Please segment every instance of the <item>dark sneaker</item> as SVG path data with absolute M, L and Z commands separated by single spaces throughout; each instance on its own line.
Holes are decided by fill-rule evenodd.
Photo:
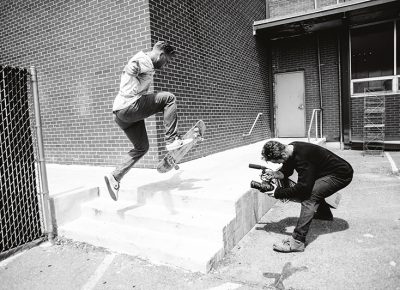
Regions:
M 112 174 L 109 175 L 104 177 L 107 187 L 109 193 L 111 198 L 115 201 L 119 200 L 118 199 L 118 193 L 120 186 L 119 182 L 116 180 Z
M 283 240 L 279 243 L 275 243 L 273 246 L 273 250 L 280 252 L 288 253 L 289 252 L 303 252 L 305 248 L 305 243 L 302 242 L 294 239 L 293 237 L 289 237 L 289 238 Z
M 331 211 L 329 207 L 328 206 L 324 207 L 322 207 L 320 206 L 314 216 L 313 219 L 329 221 L 331 221 L 333 220 L 333 216 Z
M 313 219 L 320 220 L 329 221 L 333 221 L 333 217 L 332 212 L 329 216 L 329 214 L 322 214 L 316 213 L 313 218 Z
M 172 151 L 178 149 L 183 146 L 193 141 L 193 139 L 191 138 L 186 139 L 182 139 L 177 137 L 174 141 L 166 145 L 166 149 L 169 151 Z

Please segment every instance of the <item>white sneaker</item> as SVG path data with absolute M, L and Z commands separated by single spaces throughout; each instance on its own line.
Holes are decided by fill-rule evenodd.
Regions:
M 118 194 L 120 186 L 119 182 L 116 180 L 112 174 L 108 175 L 110 176 L 105 176 L 104 178 L 111 198 L 115 201 L 119 200 L 118 199 Z
M 171 143 L 166 145 L 166 148 L 168 151 L 172 151 L 178 149 L 187 144 L 191 143 L 194 140 L 191 138 L 185 139 L 175 138 L 175 140 Z

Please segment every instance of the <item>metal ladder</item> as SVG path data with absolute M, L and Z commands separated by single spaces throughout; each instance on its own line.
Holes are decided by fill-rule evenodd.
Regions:
M 371 95 L 369 94 L 364 97 L 363 128 L 363 155 L 379 155 L 384 156 L 385 127 L 385 96 L 381 95 Z

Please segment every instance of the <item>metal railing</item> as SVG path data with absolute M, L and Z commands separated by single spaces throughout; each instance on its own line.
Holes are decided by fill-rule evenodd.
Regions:
M 249 133 L 246 134 L 246 133 L 243 134 L 243 138 L 244 137 L 250 136 L 257 122 L 261 115 L 263 115 L 263 113 L 258 113 L 258 114 L 254 122 L 253 123 L 253 124 L 249 132 Z
M 315 117 L 315 140 L 318 140 L 319 137 L 323 138 L 322 137 L 322 109 L 314 109 L 312 115 L 311 121 L 310 122 L 307 137 L 308 135 L 308 142 L 310 142 L 311 138 L 311 132 L 314 120 Z M 318 117 L 319 116 L 320 121 L 318 124 Z M 319 135 L 318 133 L 319 131 Z

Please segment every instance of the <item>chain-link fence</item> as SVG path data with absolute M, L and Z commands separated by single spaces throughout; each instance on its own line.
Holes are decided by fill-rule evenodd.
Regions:
M 32 89 L 31 75 L 27 69 L 4 66 L 0 66 L 0 183 L 1 188 L 0 199 L 0 258 L 32 242 L 44 239 L 45 235 L 45 225 L 43 219 L 40 174 L 38 162 L 38 144 L 37 140 L 35 114 Z

